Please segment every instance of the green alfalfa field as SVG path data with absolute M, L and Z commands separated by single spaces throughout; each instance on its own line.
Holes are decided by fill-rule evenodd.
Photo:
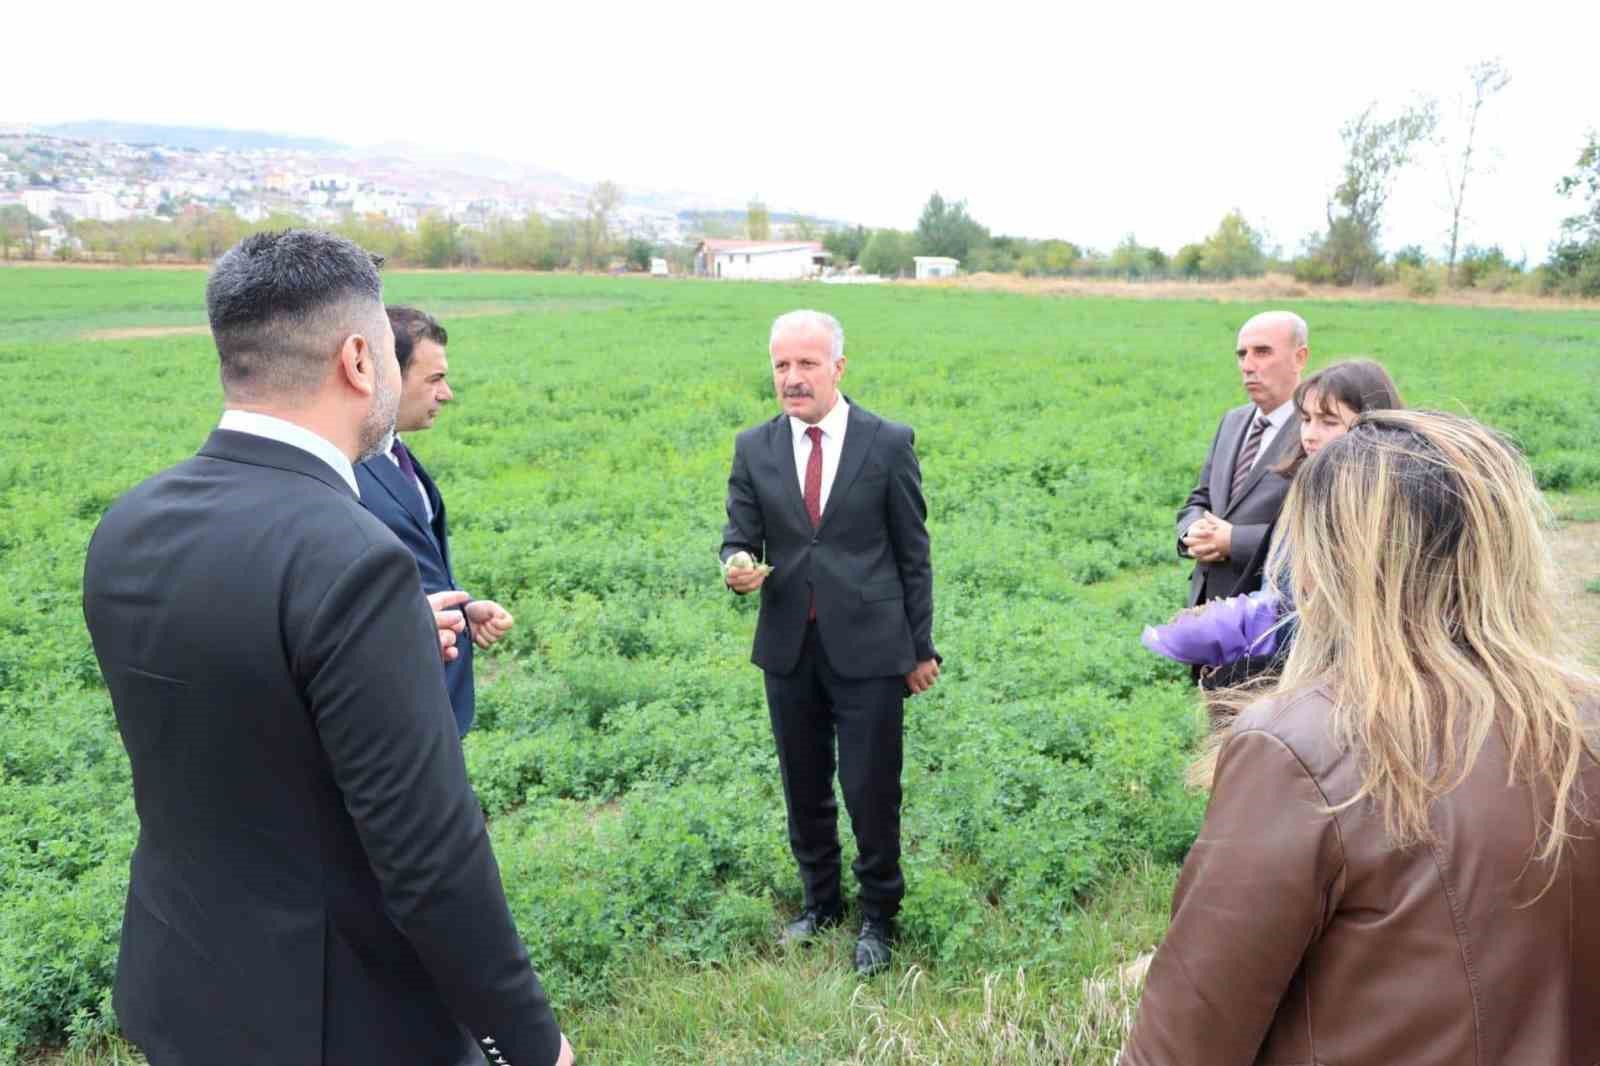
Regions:
M 464 746 L 522 934 L 586 1063 L 1109 1063 L 1134 999 L 1116 971 L 1159 939 L 1177 869 L 1204 807 L 1180 782 L 1199 725 L 1185 673 L 1140 648 L 1138 630 L 1181 606 L 1187 569 L 1174 557 L 1172 523 L 1222 411 L 1241 400 L 1231 347 L 1237 325 L 1265 304 L 1025 295 L 903 285 L 868 287 L 459 273 L 395 273 L 387 298 L 426 306 L 446 322 L 456 403 L 413 442 L 448 496 L 458 574 L 472 594 L 500 599 L 518 618 L 509 640 L 479 660 L 479 719 Z M 127 766 L 80 614 L 80 575 L 85 544 L 104 507 L 141 478 L 194 452 L 221 408 L 199 270 L 0 269 L 0 351 L 8 413 L 0 442 L 0 774 L 0 1060 L 129 1061 L 107 1003 L 135 821 Z M 725 593 L 715 561 L 734 432 L 775 413 L 764 349 L 772 316 L 805 305 L 836 313 L 848 331 L 846 391 L 853 401 L 916 427 L 933 543 L 941 683 L 908 705 L 904 829 L 909 887 L 896 966 L 864 983 L 850 973 L 848 929 L 806 950 L 780 951 L 773 933 L 799 905 L 759 672 L 747 661 L 756 605 Z M 1388 364 L 1411 404 L 1469 412 L 1521 442 L 1558 512 L 1574 523 L 1600 520 L 1600 312 L 1503 310 L 1307 300 L 1314 365 L 1361 354 Z

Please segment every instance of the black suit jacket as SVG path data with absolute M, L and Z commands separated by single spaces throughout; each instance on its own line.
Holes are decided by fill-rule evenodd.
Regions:
M 917 662 L 937 658 L 931 635 L 933 610 L 930 548 L 913 431 L 851 404 L 838 468 L 819 527 L 814 530 L 806 510 L 797 471 L 791 425 L 787 414 L 738 434 L 726 501 L 727 520 L 720 555 L 723 560 L 741 549 L 775 567 L 763 584 L 752 659 L 765 670 L 780 675 L 792 672 L 799 658 L 813 591 L 818 634 L 831 667 L 846 679 L 909 674 Z
M 555 1062 L 560 1033 L 510 916 L 480 807 L 470 787 L 438 663 L 437 639 L 411 556 L 323 462 L 295 447 L 246 434 L 217 429 L 197 456 L 138 485 L 109 509 L 90 543 L 84 582 L 84 612 L 130 760 L 139 822 L 113 998 L 121 1026 L 157 1066 L 452 1064 L 476 1060 L 474 1047 L 490 1039 L 512 1066 Z
M 1177 517 L 1178 555 L 1189 558 L 1181 540 L 1191 524 L 1208 510 L 1233 525 L 1230 559 L 1216 564 L 1198 563 L 1191 575 L 1188 605 L 1249 590 L 1241 582 L 1276 520 L 1288 490 L 1289 481 L 1272 469 L 1290 454 L 1298 438 L 1298 428 L 1293 419 L 1278 431 L 1256 462 L 1235 499 L 1230 491 L 1238 454 L 1256 408 L 1251 403 L 1226 412 L 1209 449 L 1197 483 Z
M 412 554 L 418 568 L 424 593 L 430 594 L 457 588 L 450 559 L 445 503 L 433 479 L 412 452 L 413 463 L 434 512 L 431 523 L 411 481 L 387 456 L 379 455 L 354 467 L 362 504 L 390 529 Z M 458 658 L 442 666 L 459 735 L 464 736 L 470 727 L 476 710 L 470 632 L 463 632 L 457 642 Z

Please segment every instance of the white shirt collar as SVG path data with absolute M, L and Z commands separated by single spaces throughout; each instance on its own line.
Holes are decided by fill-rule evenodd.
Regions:
M 352 465 L 347 456 L 327 439 L 295 423 L 265 414 L 226 408 L 217 428 L 245 433 L 277 441 L 300 449 L 321 460 L 335 471 L 359 498 L 360 494 Z
M 836 439 L 842 435 L 848 420 L 849 405 L 841 392 L 832 408 L 817 424 L 821 428 L 824 438 Z M 792 436 L 797 444 L 804 438 L 809 425 L 798 418 L 790 416 Z
M 1296 409 L 1292 398 L 1265 415 L 1266 419 L 1274 429 L 1280 429 L 1289 419 Z M 1256 414 L 1260 414 L 1259 407 Z

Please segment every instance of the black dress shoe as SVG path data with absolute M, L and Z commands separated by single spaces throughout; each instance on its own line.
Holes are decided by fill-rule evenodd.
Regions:
M 894 937 L 894 924 L 892 920 L 869 918 L 864 919 L 854 952 L 854 965 L 858 974 L 866 976 L 879 972 L 889 965 L 892 953 L 892 941 Z
M 841 916 L 839 912 L 820 911 L 814 908 L 806 908 L 797 919 L 786 925 L 779 940 L 784 944 L 802 943 L 813 938 L 825 930 L 838 924 Z

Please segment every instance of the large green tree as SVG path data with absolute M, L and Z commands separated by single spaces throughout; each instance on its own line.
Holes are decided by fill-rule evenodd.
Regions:
M 1581 209 L 1563 221 L 1559 238 L 1552 250 L 1551 258 L 1545 269 L 1556 288 L 1569 293 L 1586 296 L 1600 296 L 1600 133 L 1591 132 L 1578 157 L 1574 171 L 1558 183 L 1557 190 L 1561 195 L 1579 201 Z
M 915 254 L 927 256 L 946 256 L 961 260 L 969 259 L 972 250 L 988 242 L 989 232 L 969 215 L 964 200 L 948 204 L 939 192 L 935 190 L 926 203 L 921 214 L 915 234 Z
M 1249 225 L 1239 210 L 1235 209 L 1224 216 L 1217 229 L 1201 245 L 1199 251 L 1198 273 L 1206 277 L 1228 280 L 1239 277 L 1257 276 L 1265 272 L 1267 259 L 1261 234 Z
M 1378 280 L 1378 271 L 1383 259 L 1379 243 L 1383 210 L 1401 171 L 1412 162 L 1419 146 L 1431 137 L 1438 124 L 1436 101 L 1424 100 L 1404 108 L 1390 118 L 1381 117 L 1375 102 L 1344 125 L 1340 132 L 1345 151 L 1342 179 L 1327 204 L 1327 235 L 1318 248 L 1330 279 L 1341 285 L 1368 284 Z
M 862 226 L 858 225 L 830 230 L 823 238 L 824 248 L 833 255 L 833 265 L 841 267 L 859 262 L 863 251 L 870 237 L 870 233 Z
M 47 224 L 35 216 L 19 203 L 0 207 L 0 251 L 5 259 L 10 259 L 12 248 L 20 248 L 23 258 L 34 259 L 37 253 L 37 235 Z
M 913 265 L 911 242 L 904 233 L 890 229 L 881 229 L 872 232 L 861 253 L 860 264 L 865 272 L 892 278 L 909 272 Z
M 1134 234 L 1129 233 L 1105 261 L 1105 272 L 1109 275 L 1133 279 L 1148 277 L 1161 272 L 1168 266 L 1169 259 L 1157 246 L 1140 246 Z
M 430 213 L 420 219 L 417 234 L 417 248 L 419 260 L 424 267 L 441 268 L 455 265 L 460 259 L 460 237 L 459 224 L 442 214 Z

